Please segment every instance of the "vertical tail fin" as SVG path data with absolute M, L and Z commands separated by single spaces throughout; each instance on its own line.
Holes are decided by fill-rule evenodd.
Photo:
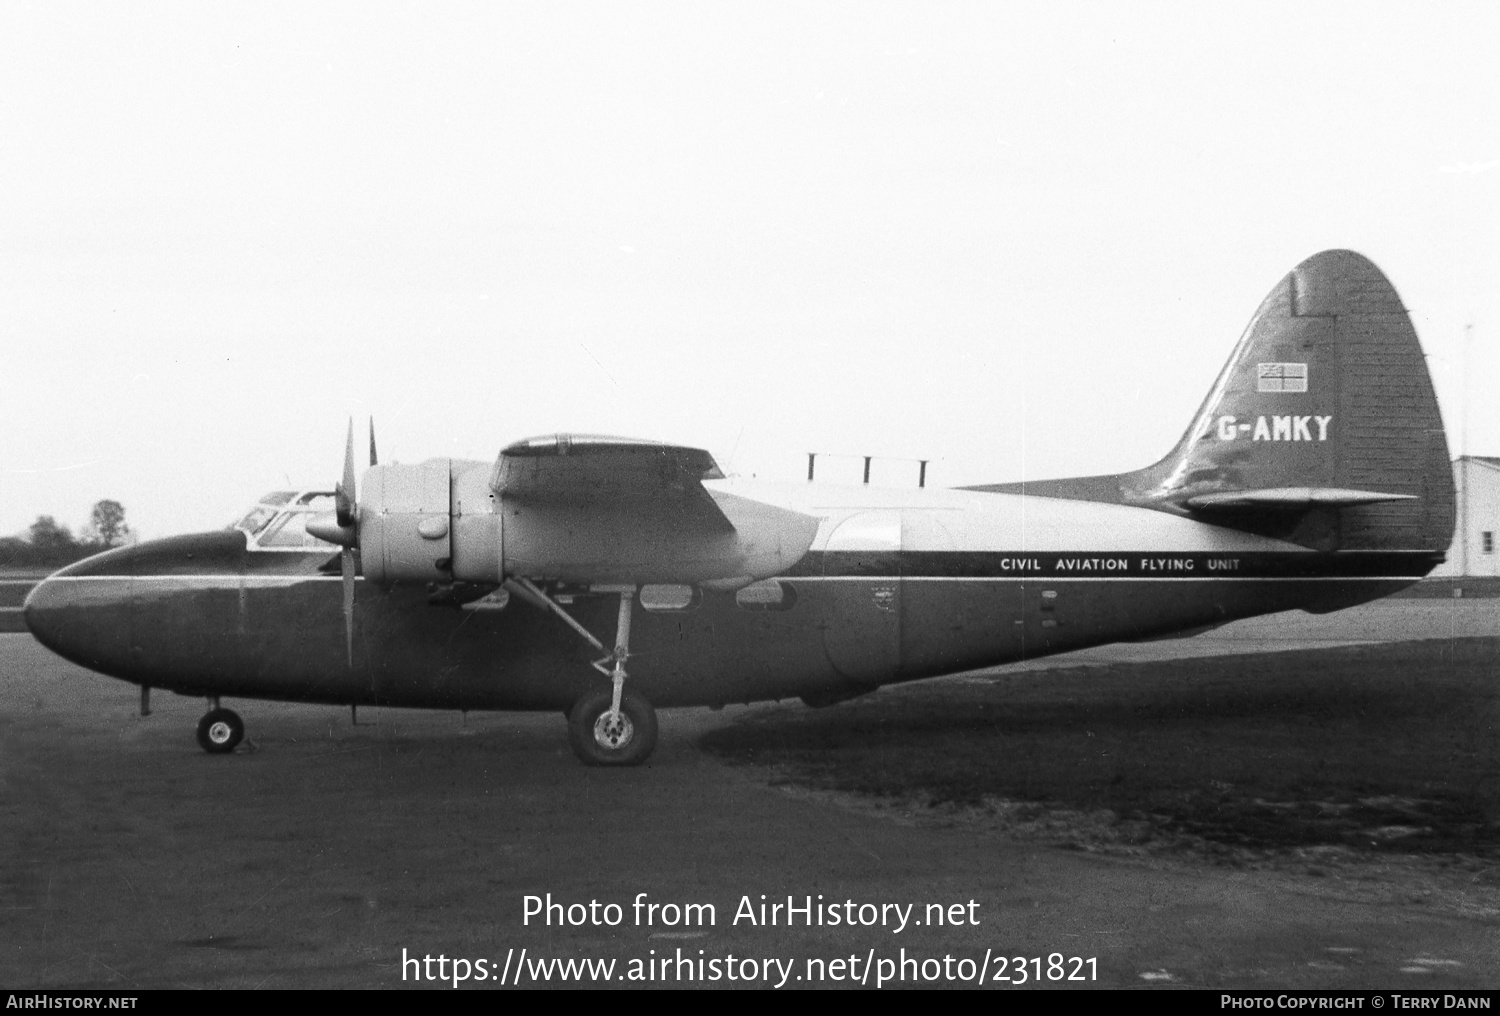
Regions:
M 1448 449 L 1433 387 L 1415 331 L 1394 288 L 1375 265 L 1356 252 L 1322 251 L 1295 267 L 1265 298 L 1186 433 L 1169 455 L 1153 466 L 1117 478 L 1124 502 L 1189 512 L 1216 523 L 1289 539 L 1320 549 L 1448 549 L 1454 526 L 1454 492 Z

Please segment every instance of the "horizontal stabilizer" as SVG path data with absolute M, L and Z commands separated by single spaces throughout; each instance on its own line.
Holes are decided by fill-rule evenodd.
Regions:
M 1315 487 L 1278 487 L 1248 490 L 1226 491 L 1189 497 L 1183 504 L 1194 511 L 1236 510 L 1249 508 L 1297 511 L 1319 506 L 1348 507 L 1400 501 L 1416 500 L 1415 495 L 1374 491 Z

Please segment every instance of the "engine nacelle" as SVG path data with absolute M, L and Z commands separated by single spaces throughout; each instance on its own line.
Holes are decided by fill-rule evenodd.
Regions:
M 480 462 L 454 461 L 451 465 L 452 574 L 455 580 L 484 583 L 499 583 L 506 577 L 503 562 L 502 515 L 497 509 L 497 499 L 490 489 L 488 464 Z
M 451 558 L 450 489 L 450 466 L 448 460 L 431 460 L 416 466 L 380 465 L 370 467 L 360 488 L 359 541 L 362 572 L 367 580 L 382 582 L 406 580 L 434 581 L 446 577 Z
M 372 466 L 366 474 L 360 492 L 358 542 L 365 579 L 377 582 L 397 581 L 499 583 L 510 575 L 584 583 L 708 585 L 719 589 L 735 589 L 789 568 L 807 551 L 817 531 L 817 518 L 725 492 L 714 497 L 725 523 L 722 527 L 682 523 L 673 516 L 669 499 L 663 511 L 620 510 L 603 495 L 591 502 L 573 503 L 566 499 L 539 507 L 524 498 L 503 501 L 494 490 L 486 463 L 438 458 L 415 466 Z
M 418 465 L 373 466 L 366 473 L 360 488 L 359 543 L 363 575 L 372 582 L 461 580 L 479 582 L 498 582 L 502 579 L 500 529 L 502 516 L 493 510 L 493 497 L 488 486 L 488 466 L 483 463 L 435 458 Z

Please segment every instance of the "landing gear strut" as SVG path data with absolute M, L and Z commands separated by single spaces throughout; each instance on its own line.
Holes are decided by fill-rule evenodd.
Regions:
M 216 705 L 200 720 L 197 729 L 197 739 L 203 750 L 211 754 L 226 754 L 232 752 L 243 738 L 245 730 L 243 720 L 232 710 L 221 708 Z
M 615 648 L 610 651 L 557 603 L 527 579 L 511 580 L 532 598 L 559 616 L 583 638 L 605 655 L 593 663 L 594 668 L 611 678 L 611 688 L 593 690 L 580 697 L 568 713 L 570 743 L 575 753 L 585 764 L 600 766 L 639 765 L 654 751 L 658 730 L 655 710 L 643 696 L 625 689 L 631 625 L 631 614 L 635 592 L 634 586 L 613 587 L 609 590 L 619 594 Z

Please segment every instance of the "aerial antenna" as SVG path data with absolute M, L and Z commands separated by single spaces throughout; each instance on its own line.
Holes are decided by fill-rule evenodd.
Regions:
M 1461 555 L 1461 579 L 1469 575 L 1469 528 L 1470 524 L 1469 493 L 1471 472 L 1468 453 L 1470 389 L 1469 376 L 1469 357 L 1473 326 L 1473 321 L 1465 324 L 1462 351 L 1463 390 L 1460 447 L 1460 474 L 1459 535 Z

